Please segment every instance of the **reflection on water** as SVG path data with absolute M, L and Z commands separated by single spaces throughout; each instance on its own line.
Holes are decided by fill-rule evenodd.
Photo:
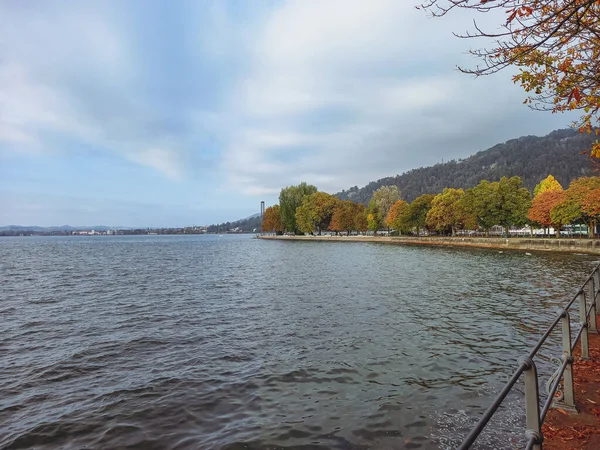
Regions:
M 568 298 L 593 268 L 594 257 L 483 250 L 391 246 L 363 243 L 293 242 L 261 241 L 245 236 L 182 236 L 26 238 L 0 239 L 0 358 L 0 448 L 178 448 L 451 448 L 460 441 L 514 370 L 516 359 L 537 340 L 561 304 Z M 479 444 L 481 448 L 511 448 L 521 434 L 522 408 L 519 393 L 511 394 Z M 557 335 L 540 360 L 541 372 L 551 372 L 546 360 L 558 342 Z

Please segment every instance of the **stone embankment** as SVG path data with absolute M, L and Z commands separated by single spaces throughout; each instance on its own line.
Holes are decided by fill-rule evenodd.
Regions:
M 340 242 L 369 242 L 396 245 L 420 245 L 451 246 L 519 250 L 567 252 L 572 253 L 600 254 L 600 239 L 572 238 L 527 238 L 471 237 L 462 236 L 452 237 L 433 237 L 423 236 L 419 237 L 355 236 L 281 236 L 265 235 L 258 237 L 262 239 L 289 241 L 317 241 Z

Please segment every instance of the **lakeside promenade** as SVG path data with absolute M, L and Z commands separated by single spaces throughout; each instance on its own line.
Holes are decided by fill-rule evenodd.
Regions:
M 316 241 L 339 242 L 368 242 L 395 245 L 423 245 L 469 247 L 508 250 L 549 251 L 600 255 L 600 239 L 574 238 L 529 238 L 515 237 L 511 238 L 491 237 L 473 237 L 461 236 L 449 237 L 427 236 L 412 237 L 404 236 L 395 237 L 383 236 L 337 236 L 333 235 L 313 236 L 288 236 L 260 235 L 259 239 L 289 241 Z

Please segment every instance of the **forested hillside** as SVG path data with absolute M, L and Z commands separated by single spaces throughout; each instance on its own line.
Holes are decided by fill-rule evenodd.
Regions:
M 393 177 L 384 178 L 370 183 L 361 189 L 355 186 L 334 195 L 343 200 L 350 200 L 367 205 L 374 191 L 384 185 L 396 185 L 400 190 L 403 199 L 410 202 L 420 195 L 427 193 L 437 194 L 447 187 L 460 188 L 469 188 L 475 186 L 483 179 L 496 182 L 503 176 L 518 176 L 522 178 L 525 187 L 532 191 L 536 184 L 550 174 L 554 175 L 559 182 L 566 188 L 573 179 L 591 174 L 595 169 L 594 164 L 587 155 L 582 155 L 582 151 L 589 149 L 597 137 L 581 134 L 574 130 L 557 130 L 544 137 L 528 136 L 510 140 L 462 160 L 449 162 L 428 167 L 415 169 Z
M 243 219 L 240 219 L 236 221 L 210 225 L 207 227 L 207 231 L 211 233 L 215 233 L 220 232 L 225 233 L 237 229 L 236 231 L 243 232 L 251 232 L 254 230 L 259 230 L 261 226 L 261 219 L 260 214 L 255 214 L 251 216 Z

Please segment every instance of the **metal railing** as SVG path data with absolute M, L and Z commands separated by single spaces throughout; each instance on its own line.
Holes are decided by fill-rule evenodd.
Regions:
M 576 412 L 572 367 L 574 359 L 572 355 L 577 343 L 581 338 L 581 360 L 589 359 L 588 331 L 594 333 L 598 333 L 596 321 L 596 312 L 600 310 L 600 265 L 598 265 L 588 277 L 582 286 L 571 300 L 558 315 L 529 353 L 518 360 L 519 365 L 507 383 L 475 426 L 457 449 L 465 450 L 471 447 L 517 382 L 524 374 L 526 427 L 525 434 L 527 444 L 526 449 L 542 450 L 543 438 L 541 427 L 550 407 L 555 406 Z M 563 349 L 560 366 L 549 380 L 547 388 L 547 397 L 541 409 L 537 369 L 533 359 L 560 322 L 562 330 L 562 345 Z M 579 312 L 579 330 L 573 340 L 571 334 L 571 323 L 569 310 L 577 301 Z M 554 398 L 562 381 L 562 391 L 559 397 Z

